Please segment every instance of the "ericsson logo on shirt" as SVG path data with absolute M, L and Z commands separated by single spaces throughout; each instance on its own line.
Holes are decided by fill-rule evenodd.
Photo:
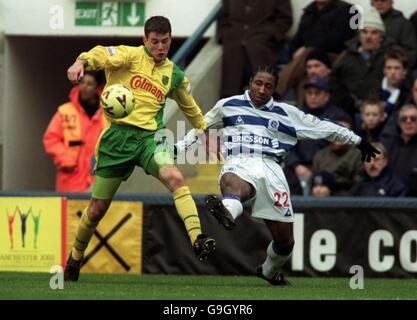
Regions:
M 231 142 L 236 143 L 244 143 L 257 144 L 269 146 L 271 143 L 270 144 L 270 139 L 265 137 L 260 136 L 248 135 L 235 135 L 237 136 L 232 136 Z

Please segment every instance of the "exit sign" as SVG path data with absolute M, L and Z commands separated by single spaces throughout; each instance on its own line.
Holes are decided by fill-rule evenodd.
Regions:
M 95 26 L 118 27 L 135 27 L 144 26 L 144 3 L 138 2 L 76 2 L 75 15 L 75 26 Z

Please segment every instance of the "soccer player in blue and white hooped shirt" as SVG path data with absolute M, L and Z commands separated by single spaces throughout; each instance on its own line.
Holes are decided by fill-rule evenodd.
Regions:
M 244 94 L 222 99 L 204 116 L 209 128 L 222 126 L 222 151 L 225 161 L 220 174 L 220 186 L 223 199 L 210 194 L 206 199 L 206 204 L 210 212 L 228 229 L 235 227 L 235 220 L 243 211 L 242 202 L 252 199 L 252 217 L 264 220 L 273 238 L 267 249 L 266 261 L 256 269 L 256 275 L 275 285 L 284 285 L 288 283 L 280 271 L 282 267 L 291 255 L 294 246 L 293 229 L 294 218 L 289 187 L 280 164 L 283 159 L 299 140 L 308 139 L 325 139 L 359 147 L 362 153 L 362 161 L 368 161 L 379 152 L 367 142 L 345 127 L 300 111 L 297 107 L 284 103 L 274 101 L 272 96 L 278 80 L 277 71 L 272 67 L 264 67 L 257 70 L 249 81 L 249 89 Z M 204 144 L 205 136 L 194 129 L 175 145 L 177 153 L 193 149 Z

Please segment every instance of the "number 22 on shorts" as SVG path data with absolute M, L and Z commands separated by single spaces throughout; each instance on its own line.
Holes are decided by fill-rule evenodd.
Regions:
M 273 204 L 277 207 L 282 207 L 287 208 L 289 207 L 288 202 L 288 193 L 286 192 L 281 193 L 279 192 L 275 192 L 273 195 L 274 199 L 276 199 L 275 204 Z

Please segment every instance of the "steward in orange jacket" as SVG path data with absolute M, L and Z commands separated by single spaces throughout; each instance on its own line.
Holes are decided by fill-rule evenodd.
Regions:
M 50 122 L 43 137 L 43 142 L 46 153 L 51 156 L 57 169 L 55 192 L 83 192 L 87 191 L 93 180 L 92 163 L 96 143 L 103 128 L 107 126 L 107 121 L 104 116 L 100 104 L 100 85 L 98 77 L 93 74 L 86 73 L 78 86 L 73 87 L 69 95 L 70 101 L 60 106 Z

